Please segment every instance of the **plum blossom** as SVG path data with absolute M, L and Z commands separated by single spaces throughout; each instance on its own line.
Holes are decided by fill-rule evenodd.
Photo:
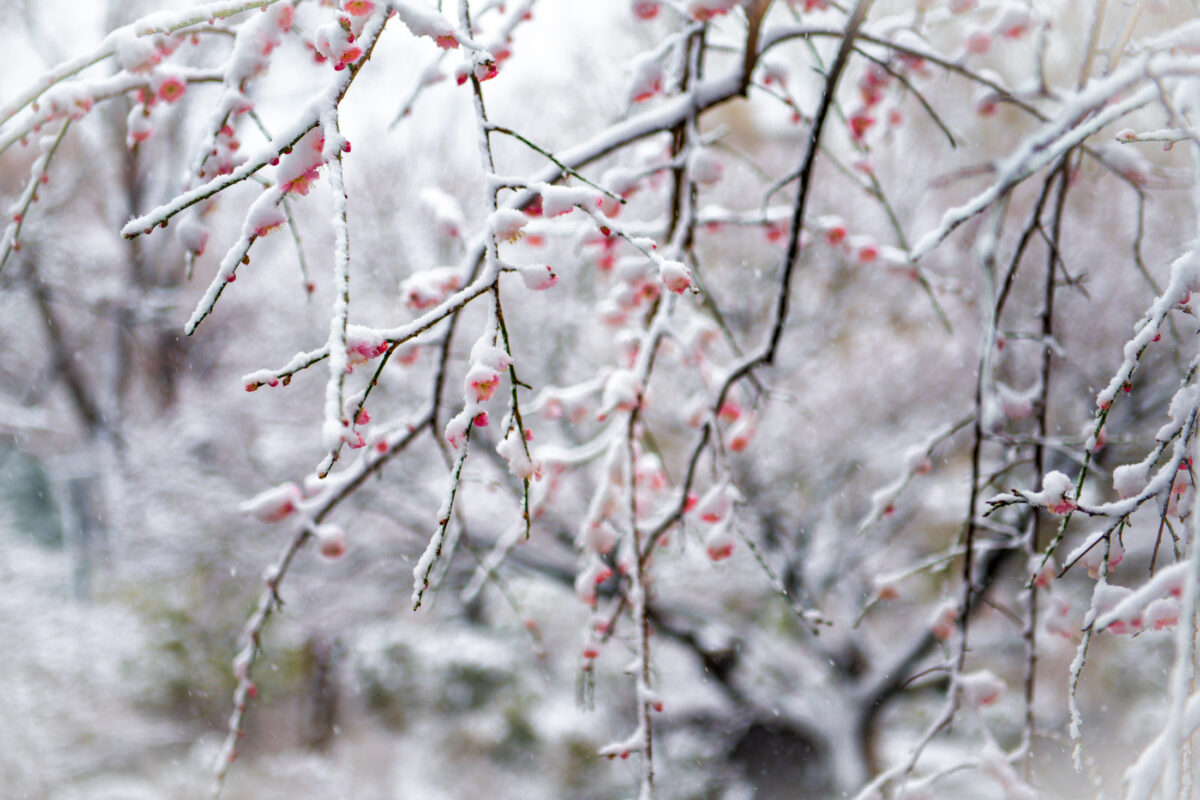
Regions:
M 740 452 L 745 451 L 756 434 L 756 421 L 753 413 L 745 413 L 735 420 L 725 433 L 726 446 L 733 452 Z
M 993 705 L 1003 695 L 1006 688 L 1006 683 L 988 669 L 959 675 L 956 681 L 965 704 L 972 707 L 979 707 Z
M 131 149 L 137 145 L 148 140 L 152 135 L 154 130 L 151 120 L 149 110 L 143 105 L 135 105 L 127 117 L 126 124 L 126 144 Z
M 507 243 L 513 243 L 521 239 L 524 235 L 523 229 L 527 222 L 527 218 L 525 214 L 514 209 L 499 209 L 491 214 L 488 221 L 488 227 L 496 238 Z
M 499 383 L 499 375 L 495 369 L 483 364 L 475 364 L 468 372 L 464 380 L 465 388 L 468 396 L 476 402 L 483 402 L 491 399 Z
M 558 276 L 549 265 L 535 265 L 537 266 L 519 267 L 518 269 L 524 283 L 527 288 L 534 291 L 541 291 L 554 287 L 558 282 Z
M 959 616 L 959 610 L 957 605 L 951 601 L 945 601 L 935 610 L 931 623 L 931 633 L 939 640 L 946 641 L 953 635 L 955 624 Z
M 344 531 L 337 525 L 326 524 L 317 527 L 314 532 L 318 543 L 320 554 L 328 559 L 337 559 L 346 553 L 346 539 Z
M 152 82 L 151 86 L 155 96 L 166 103 L 172 103 L 178 100 L 186 91 L 186 84 L 180 77 L 169 74 L 159 74 Z
M 442 236 L 452 239 L 460 238 L 464 233 L 467 226 L 465 217 L 456 199 L 441 190 L 434 187 L 427 187 L 420 192 L 419 197 L 421 203 L 432 216 L 437 230 Z
M 691 0 L 687 6 L 688 13 L 695 19 L 702 21 L 711 19 L 717 16 L 726 14 L 737 4 L 737 0 Z
M 313 38 L 313 45 L 317 53 L 329 60 L 335 70 L 342 70 L 359 59 L 363 53 L 362 47 L 356 44 L 356 39 L 350 31 L 348 20 L 344 25 L 340 21 L 327 23 L 317 28 Z
M 116 59 L 118 65 L 123 71 L 147 73 L 161 61 L 161 55 L 150 36 L 140 37 L 127 27 L 113 33 Z
M 596 602 L 596 593 L 597 587 L 607 581 L 613 574 L 612 569 L 598 558 L 592 557 L 588 562 L 587 566 L 577 574 L 575 585 L 576 594 L 580 601 L 589 606 L 594 606 Z
M 1052 471 L 1043 478 L 1043 490 L 1039 493 L 1026 493 L 1025 498 L 1033 505 L 1044 507 L 1052 513 L 1061 515 L 1068 513 L 1077 507 L 1074 498 L 1074 487 L 1069 477 L 1060 471 Z
M 459 47 L 459 38 L 455 29 L 445 17 L 435 9 L 426 6 L 416 0 L 394 0 L 390 4 L 399 19 L 414 36 L 432 38 L 439 48 L 452 49 Z
M 313 128 L 294 145 L 290 153 L 284 153 L 276 170 L 276 179 L 283 192 L 307 195 L 312 185 L 318 178 L 318 168 L 324 163 L 321 154 L 324 142 L 324 138 L 319 128 Z
M 239 505 L 239 511 L 248 516 L 252 516 L 263 522 L 272 523 L 282 521 L 297 511 L 303 499 L 303 495 L 298 483 L 285 483 L 266 490 Z
M 836 245 L 845 240 L 848 234 L 846 223 L 841 217 L 834 215 L 828 215 L 817 218 L 816 222 L 816 227 L 824 236 L 827 242 L 831 245 Z
M 376 332 L 357 325 L 349 325 L 347 329 L 346 337 L 347 355 L 347 364 L 349 369 L 383 355 L 390 348 L 390 343 Z
M 628 370 L 617 370 L 609 374 L 602 393 L 601 408 L 597 416 L 598 421 L 606 420 L 609 415 L 615 411 L 629 412 L 637 407 L 641 393 L 641 386 L 633 372 Z
M 641 103 L 646 101 L 663 90 L 665 77 L 663 69 L 654 53 L 648 52 L 637 55 L 630 63 L 630 79 L 628 96 L 631 103 Z
M 657 17 L 661 8 L 661 2 L 658 0 L 633 0 L 631 7 L 632 12 L 638 19 L 645 20 L 650 20 Z
M 531 458 L 527 450 L 527 444 L 516 425 L 512 425 L 505 437 L 496 447 L 496 451 L 508 464 L 510 472 L 518 478 L 525 480 L 541 476 L 542 469 L 540 464 Z
M 577 206 L 593 205 L 600 197 L 597 191 L 589 187 L 570 187 L 547 185 L 541 185 L 539 189 L 543 214 L 547 217 L 555 217 L 569 212 Z
M 710 560 L 717 562 L 727 559 L 732 555 L 735 544 L 735 538 L 728 521 L 712 527 L 704 539 L 705 551 Z
M 663 259 L 658 262 L 659 277 L 665 286 L 671 291 L 677 294 L 681 294 L 692 287 L 692 275 L 688 267 L 679 261 Z
M 270 202 L 272 195 L 264 193 L 261 199 L 253 205 L 247 215 L 244 226 L 244 234 L 260 237 L 266 236 L 280 229 L 286 223 L 287 218 L 283 210 L 273 202 Z
M 434 307 L 460 287 L 460 280 L 457 269 L 451 265 L 423 270 L 409 277 L 400 283 L 400 294 L 405 304 L 412 309 L 421 310 Z
M 182 216 L 181 220 L 175 227 L 175 236 L 180 245 L 188 252 L 195 256 L 203 255 L 209 236 L 209 230 L 201 220 L 200 215 L 192 211 Z
M 711 487 L 700 499 L 692 513 L 703 522 L 709 524 L 723 523 L 729 516 L 734 502 L 738 497 L 737 491 L 730 484 L 722 483 Z

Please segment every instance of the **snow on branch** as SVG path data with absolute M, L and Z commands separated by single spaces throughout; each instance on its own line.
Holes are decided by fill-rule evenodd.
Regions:
M 0 107 L 0 125 L 5 124 L 22 109 L 32 104 L 47 91 L 62 81 L 104 60 L 118 55 L 120 48 L 131 36 L 140 38 L 165 33 L 173 33 L 193 26 L 210 23 L 217 19 L 224 19 L 252 9 L 267 7 L 282 0 L 225 0 L 206 4 L 186 11 L 162 11 L 153 13 L 113 31 L 91 52 L 62 63 L 35 80 L 27 91 Z

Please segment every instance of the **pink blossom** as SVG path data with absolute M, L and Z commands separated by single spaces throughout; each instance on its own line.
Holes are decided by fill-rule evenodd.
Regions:
M 283 211 L 278 206 L 270 205 L 252 214 L 247 221 L 253 235 L 257 237 L 266 236 L 280 229 L 288 219 Z
M 173 76 L 159 82 L 155 90 L 156 96 L 163 101 L 169 103 L 173 103 L 183 95 L 186 90 L 186 86 L 183 81 Z
M 1003 37 L 1011 39 L 1019 38 L 1028 32 L 1032 28 L 1034 19 L 1027 9 L 1016 6 L 1006 6 L 994 24 L 994 28 L 1000 32 Z
M 850 128 L 852 136 L 856 141 L 861 141 L 869 128 L 875 124 L 876 119 L 864 110 L 860 110 L 853 113 L 848 119 L 848 124 Z
M 663 68 L 653 53 L 642 53 L 631 62 L 631 78 L 629 92 L 629 98 L 632 103 L 643 103 L 662 91 L 665 78 Z
M 448 50 L 458 46 L 458 40 L 453 27 L 443 15 L 434 9 L 423 6 L 421 2 L 405 1 L 390 4 L 398 17 L 414 36 L 432 37 L 438 46 Z
M 865 264 L 874 262 L 879 258 L 880 252 L 880 248 L 878 242 L 873 238 L 867 235 L 860 235 L 849 238 L 847 245 L 859 262 Z
M 890 602 L 900 598 L 901 592 L 897 582 L 893 579 L 880 579 L 876 581 L 875 597 L 879 602 Z
M 465 442 L 473 417 L 469 408 L 465 408 L 447 423 L 444 433 L 445 440 L 455 451 Z
M 338 61 L 334 66 L 335 70 L 342 68 L 357 61 L 362 55 L 363 51 L 361 47 L 355 46 L 351 46 L 344 49 L 339 56 Z
M 1100 567 L 1104 560 L 1105 548 L 1101 540 L 1088 551 L 1082 560 L 1091 578 L 1098 578 Z M 1119 537 L 1113 536 L 1109 540 L 1108 549 L 1108 568 L 1110 572 L 1123 562 L 1124 550 Z
M 704 523 L 715 524 L 723 522 L 729 515 L 732 508 L 733 494 L 731 487 L 722 483 L 713 487 L 701 498 L 696 507 L 695 512 Z
M 390 346 L 389 342 L 367 332 L 369 330 L 358 326 L 350 326 L 347 337 L 347 357 L 349 366 L 365 363 L 384 354 Z
M 498 62 L 493 58 L 484 58 L 476 61 L 472 71 L 477 80 L 481 82 L 489 80 L 495 77 L 498 73 Z
M 1043 559 L 1039 556 L 1033 556 L 1032 570 L 1033 574 L 1032 585 L 1038 588 L 1044 589 L 1049 587 L 1057 572 L 1057 564 L 1053 558 L 1047 558 L 1044 565 L 1040 563 Z
M 977 30 L 968 35 L 965 45 L 968 52 L 977 55 L 983 55 L 989 52 L 991 48 L 991 36 L 985 31 Z
M 586 525 L 582 533 L 582 543 L 585 550 L 603 555 L 609 553 L 617 543 L 618 535 L 611 525 L 603 520 L 599 520 Z
M 175 228 L 175 235 L 181 246 L 186 250 L 196 256 L 203 254 L 209 237 L 209 231 L 195 214 L 187 214 Z
M 477 402 L 484 402 L 491 399 L 499 383 L 499 374 L 494 370 L 483 364 L 477 364 L 469 370 L 465 379 L 465 385 L 468 396 L 472 398 Z
M 307 195 L 313 184 L 319 177 L 317 167 L 315 166 L 309 168 L 302 173 L 287 181 L 282 186 L 284 193 L 295 193 L 303 196 Z
M 426 187 L 419 195 L 421 203 L 433 218 L 435 228 L 439 234 L 447 238 L 456 239 L 462 236 L 467 224 L 465 217 L 456 199 L 448 194 L 434 187 Z
M 1066 514 L 1077 508 L 1074 496 L 1074 490 L 1070 478 L 1060 471 L 1055 470 L 1048 473 L 1043 477 L 1042 492 L 1017 491 L 1016 495 L 1035 507 L 1043 507 L 1055 514 Z
M 955 624 L 959 615 L 958 607 L 949 601 L 940 606 L 936 611 L 931 624 L 931 631 L 934 637 L 942 641 L 946 641 L 953 635 Z
M 595 556 L 591 556 L 587 567 L 577 574 L 575 582 L 576 593 L 580 601 L 590 606 L 594 606 L 596 601 L 596 585 L 603 583 L 612 576 L 612 570 L 602 561 Z
M 1078 632 L 1078 626 L 1072 624 L 1069 618 L 1072 610 L 1072 604 L 1067 598 L 1055 595 L 1051 597 L 1045 624 L 1047 631 L 1067 639 L 1073 639 Z
M 316 529 L 315 533 L 321 555 L 329 559 L 335 559 L 341 557 L 346 551 L 346 540 L 344 531 L 339 527 L 332 525 L 321 525 Z
M 153 133 L 153 127 L 147 109 L 143 106 L 135 106 L 127 119 L 127 145 L 131 148 L 140 143 L 147 141 Z
M 747 414 L 731 426 L 726 434 L 726 445 L 731 452 L 741 452 L 745 450 L 753 439 L 755 434 L 755 422 L 753 414 Z
M 711 19 L 717 16 L 727 14 L 736 4 L 736 0 L 692 0 L 688 5 L 688 12 L 696 20 L 703 21 Z
M 784 88 L 786 85 L 788 74 L 786 67 L 778 62 L 770 61 L 762 61 L 761 78 L 763 84 L 768 86 L 777 85 Z
M 845 222 L 840 217 L 831 215 L 821 217 L 817 219 L 817 227 L 824 235 L 828 243 L 832 245 L 840 244 L 847 236 L 848 231 Z
M 715 562 L 725 560 L 731 556 L 735 545 L 735 541 L 728 525 L 721 525 L 713 530 L 705 540 L 705 551 L 709 558 Z
M 690 270 L 682 262 L 671 260 L 664 260 L 658 263 L 659 276 L 665 286 L 671 291 L 677 294 L 681 294 L 692 287 L 692 276 Z
M 354 43 L 354 36 L 350 33 L 348 21 L 343 18 L 341 24 L 333 22 L 320 26 L 316 31 L 313 38 L 313 45 L 318 54 L 331 61 L 335 70 L 342 70 L 348 65 L 358 60 L 362 55 L 362 48 Z
M 242 503 L 239 509 L 242 513 L 256 518 L 263 522 L 272 523 L 282 521 L 297 511 L 302 499 L 302 494 L 299 486 L 294 483 L 286 483 L 269 489 Z
M 514 209 L 501 209 L 492 213 L 489 219 L 489 226 L 497 239 L 509 243 L 514 243 L 524 236 L 523 229 L 527 221 L 526 215 Z
M 444 300 L 450 293 L 461 287 L 456 267 L 447 266 L 424 270 L 413 275 L 401 283 L 400 291 L 406 305 L 414 309 L 420 310 L 433 307 Z
M 1161 630 L 1175 626 L 1179 622 L 1180 608 L 1178 602 L 1170 597 L 1156 599 L 1148 605 L 1143 615 L 1143 623 L 1145 628 L 1149 630 Z
M 635 16 L 642 20 L 650 20 L 656 18 L 660 10 L 661 4 L 658 0 L 633 0 L 632 5 L 632 11 Z
M 958 685 L 961 690 L 963 701 L 969 706 L 980 707 L 994 704 L 1003 694 L 1006 688 L 1004 681 L 988 670 L 979 671 L 960 675 L 957 680 Z
M 520 273 L 524 283 L 527 288 L 534 291 L 541 291 L 551 288 L 557 284 L 558 277 L 551 267 L 547 265 L 520 268 Z

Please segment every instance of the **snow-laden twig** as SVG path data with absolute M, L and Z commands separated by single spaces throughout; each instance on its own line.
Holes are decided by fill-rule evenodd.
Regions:
M 480 279 L 450 296 L 437 306 L 411 322 L 400 326 L 385 329 L 361 328 L 365 334 L 391 345 L 402 344 L 413 340 L 447 318 L 453 316 L 471 301 L 491 290 L 491 281 Z M 275 386 L 278 382 L 286 385 L 295 374 L 328 358 L 330 353 L 327 345 L 310 351 L 298 353 L 282 367 L 255 371 L 245 375 L 241 378 L 248 392 L 265 385 Z
M 265 589 L 261 595 L 255 609 L 242 631 L 243 646 L 233 660 L 233 673 L 237 683 L 233 697 L 234 709 L 228 721 L 226 736 L 214 762 L 214 781 L 210 796 L 215 800 L 220 796 L 228 772 L 237 757 L 237 744 L 242 732 L 249 702 L 257 695 L 257 688 L 251 677 L 253 669 L 262 653 L 262 635 L 270 616 L 284 605 L 277 591 L 295 556 L 312 535 L 313 526 L 304 521 L 291 537 L 276 561 L 264 574 Z
M 310 498 L 289 505 L 284 517 L 296 515 L 295 528 L 274 564 L 263 573 L 265 586 L 254 611 L 243 629 L 242 646 L 233 663 L 233 670 L 238 682 L 234 694 L 234 710 L 230 716 L 226 736 L 214 764 L 214 782 L 212 792 L 214 800 L 220 795 L 229 769 L 237 755 L 237 745 L 242 733 L 249 702 L 257 693 L 252 677 L 253 669 L 262 652 L 262 636 L 271 616 L 283 607 L 280 590 L 296 555 L 330 513 L 368 478 L 392 459 L 404 452 L 415 439 L 431 425 L 432 413 L 426 410 L 420 414 L 412 424 L 401 427 L 382 439 L 386 447 L 368 449 L 350 469 L 325 483 L 317 494 Z
M 316 96 L 295 119 L 256 154 L 228 174 L 218 176 L 204 184 L 182 193 L 166 203 L 127 222 L 120 233 L 127 238 L 133 238 L 148 232 L 188 208 L 246 179 L 279 158 L 280 154 L 288 151 L 320 123 L 322 112 L 340 103 L 356 77 L 367 62 L 386 22 L 386 16 L 379 14 L 372 17 L 363 31 L 361 39 L 364 51 L 362 58 L 337 74 L 327 87 Z
M 1194 686 L 1197 598 L 1200 581 L 1200 560 L 1197 556 L 1197 544 L 1200 540 L 1200 514 L 1193 509 L 1191 523 L 1191 536 L 1183 548 L 1188 559 L 1175 567 L 1182 572 L 1182 599 L 1175 635 L 1175 658 L 1168 681 L 1169 706 L 1163 737 L 1172 754 L 1166 761 L 1163 777 L 1163 795 L 1169 798 L 1180 796 L 1181 776 L 1183 769 L 1185 738 L 1190 738 L 1191 728 L 1185 729 L 1185 705 Z M 1181 444 L 1195 433 L 1194 425 L 1200 400 L 1200 391 L 1193 391 L 1183 397 L 1183 402 L 1191 405 L 1189 417 L 1189 435 L 1180 437 Z M 1193 181 L 1200 181 L 1200 141 L 1195 141 L 1192 149 L 1193 163 Z M 1192 442 L 1192 463 L 1200 463 L 1200 442 Z M 1200 219 L 1200 196 L 1194 186 L 1193 191 L 1194 211 Z M 1177 416 L 1182 409 L 1176 407 L 1176 402 L 1183 393 L 1181 389 L 1172 401 L 1172 410 Z M 1190 772 L 1181 778 L 1186 784 L 1187 794 L 1191 795 Z M 1166 569 L 1149 582 L 1153 584 L 1170 570 Z
M 57 134 L 51 140 L 48 136 L 49 145 L 45 151 L 35 159 L 30 168 L 30 175 L 20 196 L 9 209 L 10 220 L 0 241 L 0 274 L 13 252 L 20 249 L 20 236 L 22 228 L 33 203 L 36 202 L 38 189 L 49 181 L 48 171 L 52 160 L 72 123 L 69 118 L 64 120 Z
M 1034 173 L 1050 164 L 1110 123 L 1151 102 L 1158 93 L 1153 86 L 1145 86 L 1119 101 L 1108 105 L 1103 105 L 1112 95 L 1129 88 L 1136 76 L 1122 73 L 1119 80 L 1110 80 L 1082 93 L 1061 112 L 1058 118 L 1037 134 L 1025 140 L 1016 151 L 997 167 L 998 178 L 991 186 L 966 203 L 945 213 L 939 225 L 919 240 L 910 253 L 911 259 L 918 260 L 932 250 L 964 222 L 987 208 L 1009 193 L 1011 189 Z M 1100 106 L 1104 107 L 1081 121 L 1080 117 Z
M 966 416 L 955 422 L 945 425 L 931 434 L 921 443 L 910 449 L 904 458 L 903 470 L 897 479 L 872 494 L 870 508 L 857 528 L 857 534 L 861 536 L 891 510 L 900 496 L 917 476 L 927 474 L 932 468 L 932 457 L 935 450 L 942 444 L 972 422 L 973 416 Z
M 149 76 L 120 71 L 115 75 L 102 78 L 65 82 L 58 88 L 47 91 L 31 113 L 0 128 L 0 155 L 19 142 L 24 144 L 43 127 L 65 117 L 77 120 L 88 116 L 96 105 L 104 101 L 143 91 L 153 94 L 152 82 Z M 173 65 L 170 71 L 171 77 L 184 85 L 221 81 L 221 71 L 212 69 Z
M 345 142 L 339 131 L 337 107 L 333 106 L 323 111 L 320 123 L 324 134 L 324 151 L 322 155 L 328 165 L 333 208 L 332 223 L 334 234 L 334 296 L 327 347 L 330 354 L 329 365 L 329 376 L 326 386 L 322 441 L 328 453 L 316 471 L 319 477 L 325 477 L 331 468 L 350 423 L 346 417 L 343 402 L 343 392 L 348 364 L 347 343 L 347 331 L 350 297 L 350 249 L 347 210 L 348 199 L 344 182 L 342 156 Z
M 144 37 L 165 33 L 171 33 L 218 19 L 223 19 L 253 9 L 271 5 L 281 0 L 221 0 L 183 11 L 162 11 L 153 13 L 111 32 L 90 52 L 58 65 L 33 81 L 29 89 L 0 108 L 0 125 L 7 123 L 15 114 L 32 103 L 57 84 L 89 67 L 115 55 L 118 43 L 129 36 Z
M 461 482 L 462 470 L 467 458 L 471 433 L 468 427 L 461 442 L 459 451 L 451 473 L 450 482 L 445 499 L 437 514 L 437 528 L 431 537 L 413 570 L 414 585 L 411 600 L 414 611 L 420 608 L 426 592 L 430 586 L 430 577 L 442 554 L 446 541 L 455 501 Z
M 1098 607 L 1107 585 L 1111 546 L 1111 539 L 1105 537 L 1104 544 L 1105 550 L 1099 569 L 1099 575 L 1091 596 L 1090 602 L 1083 621 L 1083 635 L 1068 671 L 1068 689 L 1069 735 L 1074 744 L 1072 757 L 1076 772 L 1082 770 L 1082 716 L 1078 705 L 1077 690 L 1091 640 L 1096 630 L 1094 622 L 1098 614 Z

